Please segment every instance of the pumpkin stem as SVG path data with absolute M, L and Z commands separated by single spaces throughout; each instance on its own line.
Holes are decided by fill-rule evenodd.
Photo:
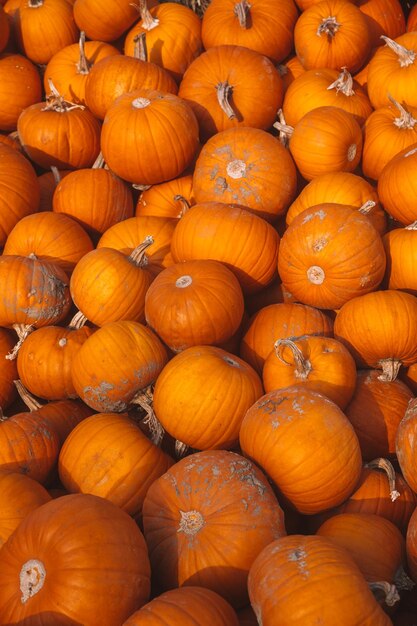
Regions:
M 233 92 L 232 86 L 226 81 L 217 84 L 216 88 L 217 92 L 217 99 L 220 106 L 223 111 L 227 116 L 231 120 L 236 118 L 236 114 L 233 109 L 229 101 L 229 99 Z
M 80 50 L 79 59 L 77 65 L 77 72 L 84 75 L 89 73 L 90 65 L 87 60 L 85 53 L 85 32 L 81 30 L 79 41 L 79 52 Z
M 324 281 L 326 276 L 324 270 L 319 266 L 314 265 L 309 267 L 306 273 L 307 277 L 310 282 L 311 283 L 315 285 L 321 285 Z
M 407 574 L 404 569 L 402 563 L 396 572 L 394 576 L 394 583 L 397 589 L 404 590 L 410 590 L 414 588 L 416 584 Z
M 128 257 L 128 260 L 132 261 L 135 266 L 141 267 L 145 267 L 149 262 L 148 258 L 145 253 L 147 248 L 154 243 L 154 238 L 150 235 L 148 235 L 141 244 L 138 245 L 131 253 Z
M 352 96 L 356 94 L 353 88 L 353 80 L 352 76 L 348 71 L 346 67 L 343 67 L 341 72 L 336 80 L 327 87 L 327 90 L 335 89 L 337 93 L 342 92 L 346 96 Z
M 70 321 L 68 325 L 68 328 L 72 329 L 77 330 L 83 327 L 87 321 L 87 317 L 80 311 L 77 311 L 77 312 Z
M 378 379 L 382 381 L 392 382 L 397 378 L 399 370 L 402 364 L 400 360 L 391 358 L 386 359 L 381 359 L 378 363 L 382 368 L 382 374 L 378 376 Z
M 377 582 L 368 582 L 368 586 L 369 586 L 373 594 L 378 598 L 382 591 L 383 597 L 383 602 L 388 606 L 392 606 L 401 599 L 400 598 L 396 586 L 385 581 L 379 581 Z
M 234 7 L 234 12 L 238 19 L 240 27 L 244 29 L 248 29 L 248 21 L 247 19 L 251 6 L 246 0 L 242 0 L 236 3 Z
M 74 109 L 85 109 L 85 106 L 68 101 L 63 98 L 55 87 L 51 78 L 48 78 L 48 84 L 50 92 L 51 93 L 46 96 L 45 105 L 41 110 L 44 111 L 51 110 L 62 113 Z
M 37 410 L 43 406 L 27 389 L 20 380 L 13 380 L 14 384 L 20 397 L 24 403 L 31 412 Z
M 341 25 L 334 16 L 330 16 L 323 19 L 316 32 L 317 36 L 321 37 L 322 34 L 326 34 L 330 40 L 333 38 Z
M 187 212 L 190 207 L 191 206 L 189 201 L 183 196 L 179 194 L 178 194 L 173 197 L 174 201 L 179 201 L 181 204 L 181 209 L 177 217 L 180 218 Z
M 11 352 L 4 357 L 9 360 L 14 360 L 17 356 L 19 350 L 21 346 L 26 338 L 34 329 L 34 325 L 22 324 L 13 324 L 13 328 L 18 336 L 18 341 L 14 347 Z
M 133 6 L 139 11 L 141 18 L 141 27 L 147 30 L 151 30 L 156 27 L 159 23 L 159 19 L 153 17 L 149 9 L 148 9 L 146 0 L 139 0 L 139 5 L 131 4 Z
M 92 166 L 93 169 L 105 168 L 105 161 L 102 152 L 100 151 L 97 157 Z
M 148 58 L 146 42 L 146 32 L 141 32 L 134 37 L 134 52 L 133 56 L 139 60 L 147 62 Z
M 188 535 L 194 535 L 200 531 L 205 524 L 204 518 L 199 511 L 193 510 L 185 512 L 180 510 L 181 520 L 180 518 L 179 526 L 177 532 L 183 532 Z
M 152 394 L 151 385 L 145 389 L 138 392 L 131 401 L 131 404 L 137 405 L 145 411 L 146 415 L 142 422 L 149 427 L 151 434 L 151 441 L 158 446 L 161 444 L 165 432 L 154 411 L 152 405 Z
M 132 188 L 133 188 L 139 191 L 145 191 L 151 188 L 152 185 L 141 184 L 139 183 L 134 183 L 133 185 L 132 183 Z
M 388 95 L 389 100 L 396 106 L 400 113 L 400 117 L 396 117 L 394 120 L 394 125 L 401 129 L 413 129 L 416 123 L 417 123 L 417 119 L 414 118 L 411 113 L 406 110 L 406 108 L 397 101 L 389 94 Z
M 278 109 L 278 120 L 273 125 L 279 132 L 279 140 L 286 148 L 294 131 L 294 128 L 291 126 L 286 124 L 285 118 L 282 109 Z
M 175 444 L 175 454 L 177 458 L 183 458 L 186 454 L 189 448 L 190 447 L 186 444 L 176 439 Z
M 359 212 L 367 216 L 376 205 L 376 202 L 372 200 L 367 200 L 358 210 Z
M 46 570 L 44 564 L 40 561 L 36 559 L 30 559 L 22 566 L 19 577 L 20 583 L 20 589 L 22 594 L 21 599 L 22 604 L 24 604 L 41 590 L 44 584 L 46 576 Z
M 28 3 L 28 7 L 31 8 L 36 8 L 43 5 L 44 4 L 44 0 L 29 0 Z
M 415 221 L 409 225 L 404 228 L 407 230 L 417 230 L 417 220 Z
M 55 182 L 56 186 L 61 182 L 61 176 L 59 171 L 57 167 L 52 165 L 51 168 L 50 168 Z
M 401 67 L 406 67 L 414 63 L 415 58 L 416 54 L 414 50 L 409 50 L 404 47 L 388 37 L 384 35 L 381 35 L 381 39 L 383 39 L 388 47 L 393 50 L 398 57 L 398 61 Z
M 295 342 L 290 339 L 278 339 L 274 344 L 275 353 L 279 360 L 286 365 L 293 366 L 295 365 L 295 369 L 294 373 L 296 377 L 302 380 L 306 380 L 308 377 L 312 369 L 311 362 L 305 358 L 300 348 L 296 344 Z M 287 347 L 292 351 L 293 362 L 286 361 L 283 355 L 283 348 Z
M 390 492 L 390 498 L 393 503 L 401 494 L 397 491 L 396 486 L 396 476 L 394 468 L 390 461 L 384 458 L 378 458 L 369 462 L 364 465 L 365 468 L 374 469 L 380 469 L 384 471 L 387 476 Z

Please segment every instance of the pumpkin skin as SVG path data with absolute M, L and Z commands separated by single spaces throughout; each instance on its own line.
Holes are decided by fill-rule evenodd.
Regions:
M 42 89 L 40 76 L 38 71 L 34 64 L 27 58 L 19 54 L 3 53 L 0 58 L 0 130 L 5 131 L 11 131 L 16 129 L 18 117 L 25 108 L 40 101 L 42 96 Z
M 0 470 L 0 548 L 13 532 L 30 512 L 45 503 L 52 499 L 48 492 L 39 482 L 20 473 L 12 472 L 8 470 Z
M 345 413 L 352 424 L 359 439 L 363 460 L 369 461 L 378 457 L 390 458 L 395 457 L 396 450 L 395 443 L 398 426 L 405 413 L 408 403 L 413 396 L 412 392 L 401 380 L 395 380 L 391 382 L 380 380 L 380 370 L 363 370 L 358 372 L 355 392 L 350 403 L 345 409 Z
M 328 309 L 337 309 L 353 298 L 360 296 L 376 289 L 383 279 L 386 265 L 385 250 L 380 236 L 370 222 L 368 218 L 352 207 L 328 203 L 324 203 L 307 209 L 294 218 L 281 239 L 278 261 L 278 272 L 285 287 L 298 300 L 308 305 Z
M 18 378 L 16 361 L 7 358 L 7 355 L 11 353 L 15 344 L 15 339 L 12 332 L 4 328 L 0 328 L 0 361 L 2 365 L 0 369 L 0 405 L 1 409 L 5 409 L 16 399 L 16 389 L 13 381 Z
M 195 346 L 185 350 L 169 361 L 156 380 L 153 397 L 153 408 L 164 429 L 174 438 L 192 448 L 202 450 L 219 448 L 226 449 L 236 448 L 239 438 L 239 431 L 245 413 L 263 393 L 262 382 L 254 370 L 241 359 L 219 348 L 211 346 Z
M 190 208 L 179 221 L 174 231 L 171 243 L 171 252 L 175 262 L 203 259 L 212 259 L 222 262 L 235 273 L 245 294 L 258 292 L 272 281 L 275 275 L 280 238 L 276 230 L 267 222 L 258 216 L 242 208 L 218 202 L 196 204 Z M 229 243 L 233 241 L 233 251 Z
M 75 0 L 73 9 L 75 22 L 80 30 L 84 31 L 89 39 L 108 42 L 113 42 L 123 35 L 126 31 L 138 18 L 138 13 L 136 7 L 128 0 L 109 0 L 106 4 L 105 8 L 94 0 Z M 152 6 L 156 4 L 157 0 L 147 0 L 148 6 Z
M 410 225 L 417 220 L 417 214 L 414 201 L 417 191 L 416 179 L 413 175 L 417 161 L 417 142 L 402 151 L 392 158 L 385 166 L 382 171 L 378 180 L 378 194 L 383 205 L 388 214 L 405 226 Z
M 337 314 L 334 325 L 334 336 L 345 343 L 360 367 L 383 368 L 382 380 L 394 380 L 401 364 L 409 365 L 417 361 L 417 343 L 415 339 L 413 330 L 417 321 L 417 298 L 409 294 L 394 290 L 372 292 L 353 299 L 344 304 Z
M 121 95 L 109 108 L 103 122 L 101 138 L 101 149 L 105 160 L 110 169 L 123 179 L 132 182 L 146 185 L 159 183 L 179 176 L 191 163 L 198 147 L 198 124 L 192 108 L 176 95 L 154 90 L 141 89 Z M 142 159 L 145 152 L 147 156 L 146 160 Z
M 145 317 L 147 323 L 173 352 L 179 352 L 192 346 L 220 344 L 230 339 L 240 327 L 244 310 L 244 300 L 242 290 L 236 276 L 223 264 L 213 260 L 206 259 L 189 261 L 173 264 L 158 275 L 149 287 L 145 297 Z
M 142 533 L 128 514 L 106 500 L 92 495 L 72 494 L 56 498 L 34 510 L 27 516 L 2 548 L 4 558 L 0 581 L 0 600 L 1 614 L 0 623 L 7 624 L 14 620 L 31 623 L 40 615 L 46 615 L 58 626 L 79 623 L 90 626 L 98 622 L 104 626 L 115 626 L 121 623 L 139 607 L 148 601 L 150 592 L 150 568 Z M 68 591 L 62 599 L 60 592 L 62 576 Z M 33 584 L 32 575 L 38 584 Z
M 406 542 L 407 560 L 411 575 L 415 582 L 417 579 L 417 541 L 416 537 L 417 533 L 417 514 L 415 510 L 410 519 L 409 525 L 407 531 Z
M 205 143 L 197 159 L 193 176 L 193 185 L 194 195 L 197 203 L 216 201 L 237 204 L 246 208 L 270 222 L 274 221 L 286 211 L 295 197 L 297 188 L 297 175 L 295 166 L 290 155 L 281 143 L 263 130 L 252 128 L 237 127 L 216 134 Z
M 398 426 L 396 437 L 396 451 L 397 457 L 403 476 L 415 493 L 417 490 L 417 471 L 415 459 L 415 443 L 417 419 L 416 421 L 417 411 L 416 400 L 414 397 L 409 403 L 404 416 Z
M 414 5 L 411 9 L 408 16 L 407 21 L 406 28 L 407 32 L 415 31 L 417 26 L 417 10 Z
M 167 619 L 172 622 L 174 620 L 184 626 L 240 626 L 235 610 L 220 595 L 209 589 L 194 586 L 192 587 L 181 587 L 161 594 L 132 615 L 122 626 L 163 626 Z
M 387 265 L 385 279 L 385 283 L 389 289 L 397 289 L 405 291 L 417 296 L 417 284 L 415 278 L 415 271 L 417 260 L 415 250 L 416 250 L 417 224 L 414 223 L 404 228 L 395 228 L 385 234 L 383 239 L 387 260 Z
M 251 568 L 248 581 L 250 599 L 259 623 L 265 626 L 272 626 L 278 623 L 282 626 L 295 626 L 302 623 L 311 624 L 320 619 L 324 626 L 329 626 L 336 623 L 340 626 L 392 626 L 391 620 L 384 612 L 374 597 L 357 565 L 345 549 L 337 545 L 327 538 L 319 536 L 290 535 L 277 540 L 265 548 L 258 556 Z M 316 592 L 320 598 L 326 597 L 326 602 L 311 601 L 312 595 L 316 599 Z M 349 609 L 341 613 L 341 608 L 348 598 Z
M 365 15 L 370 33 L 371 45 L 372 49 L 384 45 L 380 35 L 385 35 L 391 38 L 396 38 L 405 32 L 405 18 L 403 8 L 399 0 L 359 0 L 356 4 L 362 13 Z
M 88 417 L 75 427 L 64 442 L 59 455 L 58 464 L 59 477 L 64 487 L 71 493 L 88 493 L 105 498 L 131 515 L 136 516 L 141 513 L 144 498 L 149 486 L 173 464 L 173 460 L 145 436 L 137 424 L 125 414 L 101 413 Z
M 276 538 L 285 535 L 282 511 L 264 474 L 252 463 L 237 453 L 219 450 L 196 453 L 179 461 L 151 485 L 145 498 L 143 509 L 144 534 L 156 583 L 163 590 L 186 586 L 203 586 L 218 593 L 236 608 L 247 605 L 247 577 L 250 566 L 261 549 Z M 219 523 L 222 529 L 219 534 Z
M 340 171 L 354 172 L 361 158 L 363 141 L 361 128 L 352 114 L 333 106 L 321 106 L 306 113 L 296 125 L 290 137 L 289 148 L 298 169 L 303 177 L 308 181 L 324 173 Z M 349 4 L 343 0 L 344 5 Z
M 277 339 L 294 338 L 306 335 L 323 335 L 329 337 L 333 336 L 333 323 L 327 315 L 318 309 L 299 303 L 284 302 L 265 306 L 252 316 L 248 327 L 242 339 L 240 347 L 240 356 L 251 365 L 261 375 L 265 360 L 273 349 Z
M 145 43 L 149 62 L 159 65 L 167 70 L 178 84 L 187 68 L 202 51 L 201 32 L 201 21 L 191 8 L 171 2 L 159 4 L 147 11 L 145 2 L 143 7 L 139 7 L 141 18 L 128 32 L 124 41 L 124 51 L 126 55 L 134 56 L 134 38 L 141 33 L 145 32 Z
M 283 85 L 281 77 L 270 60 L 257 52 L 240 46 L 222 45 L 205 51 L 190 64 L 179 86 L 179 96 L 187 101 L 193 109 L 200 127 L 200 137 L 203 142 L 216 133 L 237 126 L 247 126 L 266 130 L 270 128 L 282 103 L 283 97 Z M 226 105 L 220 106 L 218 98 L 222 99 L 222 90 L 226 96 L 233 92 L 232 111 Z
M 87 339 L 74 357 L 71 368 L 73 384 L 80 398 L 94 410 L 104 412 L 124 412 L 138 392 L 154 382 L 168 359 L 166 351 L 158 337 L 148 328 L 137 322 L 124 320 L 107 324 L 98 330 Z
M 0 246 L 4 246 L 7 236 L 20 219 L 27 215 L 34 213 L 38 210 L 40 199 L 40 192 L 39 185 L 35 171 L 28 159 L 15 149 L 1 142 L 0 150 Z
M 304 210 L 322 203 L 336 203 L 356 207 L 359 211 L 363 206 L 366 210 L 365 214 L 379 233 L 383 234 L 387 228 L 387 216 L 382 208 L 375 188 L 366 180 L 359 175 L 348 172 L 330 172 L 316 177 L 307 184 L 298 195 L 290 206 L 286 216 L 286 225 L 291 224 L 294 218 Z
M 141 59 L 123 55 L 112 55 L 102 59 L 93 65 L 88 75 L 85 87 L 85 97 L 87 106 L 97 118 L 103 120 L 110 106 L 116 98 L 125 93 L 139 89 L 151 89 L 176 94 L 178 90 L 177 85 L 169 73 L 157 65 Z
M 91 409 L 83 403 L 77 400 L 70 400 L 66 400 L 49 402 L 46 404 L 35 409 L 37 415 L 47 422 L 50 427 L 55 431 L 58 436 L 59 446 L 60 448 L 74 427 L 84 419 L 92 414 Z M 29 410 L 34 411 L 32 407 Z
M 295 126 L 303 116 L 309 111 L 320 106 L 334 106 L 342 108 L 352 114 L 361 126 L 373 111 L 371 104 L 367 96 L 360 86 L 345 69 L 341 72 L 328 68 L 318 68 L 306 71 L 296 78 L 288 87 L 285 93 L 282 110 L 287 124 Z
M 324 395 L 337 404 L 343 410 L 351 399 L 355 390 L 356 376 L 356 365 L 353 358 L 343 344 L 332 338 L 312 336 L 306 336 L 295 340 L 281 339 L 276 342 L 274 348 L 265 361 L 262 374 L 263 385 L 266 392 L 294 385 L 302 385 Z
M 296 53 L 305 69 L 326 68 L 338 69 L 345 67 L 351 73 L 358 71 L 364 64 L 371 51 L 371 44 L 369 31 L 366 19 L 356 6 L 343 0 L 322 0 L 322 1 L 306 9 L 297 20 L 294 31 L 294 41 Z
M 173 180 L 151 186 L 150 188 L 143 191 L 138 199 L 135 210 L 135 215 L 143 217 L 147 216 L 166 217 L 175 219 L 179 219 L 184 212 L 184 199 L 189 206 L 194 205 L 195 201 L 193 189 L 193 178 L 192 174 L 186 174 Z
M 28 256 L 32 253 L 40 259 L 57 263 L 66 273 L 70 275 L 78 261 L 86 254 L 93 249 L 93 243 L 85 231 L 76 221 L 65 215 L 47 211 L 26 216 L 18 222 L 8 236 L 2 254 Z
M 236 6 L 240 4 L 233 0 L 212 0 L 205 11 L 202 21 L 202 39 L 205 50 L 220 45 L 237 45 L 252 49 L 270 58 L 276 63 L 283 61 L 291 52 L 293 45 L 293 33 L 298 14 L 296 7 L 293 0 L 281 0 L 277 3 L 273 0 L 256 0 L 249 3 L 244 1 L 240 6 L 242 18 L 236 19 Z

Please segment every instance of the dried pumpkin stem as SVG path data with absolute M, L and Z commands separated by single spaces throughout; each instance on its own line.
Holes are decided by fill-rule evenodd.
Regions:
M 175 454 L 177 458 L 183 458 L 186 454 L 189 449 L 188 445 L 176 439 L 175 444 Z
M 77 330 L 83 327 L 87 321 L 87 317 L 80 311 L 77 311 L 73 317 L 70 321 L 68 325 L 68 328 L 72 329 Z
M 348 71 L 346 67 L 343 67 L 341 72 L 336 80 L 327 87 L 327 90 L 335 89 L 337 93 L 341 92 L 346 96 L 352 96 L 356 94 L 353 88 L 353 80 L 352 76 Z
M 85 32 L 81 30 L 79 40 L 79 59 L 77 65 L 77 72 L 81 74 L 88 74 L 90 69 L 90 65 L 87 60 L 85 53 Z
M 404 228 L 407 230 L 417 230 L 417 220 L 415 221 L 409 225 Z
M 31 8 L 36 8 L 43 5 L 44 4 L 44 0 L 29 0 L 28 3 L 28 7 Z
M 358 210 L 359 212 L 365 215 L 368 215 L 372 209 L 376 206 L 376 202 L 372 200 L 367 200 Z
M 274 345 L 274 349 L 277 357 L 283 363 L 290 366 L 295 366 L 295 370 L 294 373 L 296 377 L 302 380 L 306 380 L 312 369 L 311 362 L 305 358 L 300 348 L 291 339 L 283 338 L 276 341 Z M 293 362 L 286 361 L 283 355 L 283 348 L 287 347 L 291 350 L 293 358 Z
M 381 359 L 378 363 L 382 368 L 382 374 L 378 376 L 378 379 L 382 381 L 390 382 L 394 381 L 397 377 L 402 363 L 400 360 L 392 358 L 385 359 Z
M 155 445 L 159 446 L 161 443 L 165 433 L 164 429 L 156 416 L 152 406 L 152 401 L 153 399 L 151 387 L 147 387 L 147 388 L 138 392 L 131 401 L 131 403 L 142 408 L 147 416 L 143 419 L 143 423 L 149 427 L 151 434 L 151 440 Z
M 58 185 L 61 181 L 61 176 L 59 171 L 57 167 L 52 165 L 51 167 L 51 171 L 56 185 Z
M 135 36 L 133 41 L 134 43 L 134 52 L 133 56 L 139 60 L 147 62 L 148 58 L 146 42 L 146 32 L 141 32 Z
M 46 97 L 45 106 L 40 110 L 44 111 L 51 110 L 58 112 L 65 112 L 74 109 L 85 109 L 85 106 L 68 101 L 63 98 L 54 85 L 52 79 L 48 77 L 48 83 L 50 94 Z
M 287 146 L 294 131 L 294 128 L 286 123 L 284 115 L 282 109 L 279 109 L 277 114 L 279 119 L 272 126 L 279 131 L 279 139 L 281 143 L 285 146 Z
M 400 595 L 399 597 L 398 591 L 395 585 L 391 584 L 386 581 L 379 581 L 375 582 L 368 582 L 368 586 L 369 586 L 374 595 L 378 596 L 382 593 L 385 604 L 390 607 L 400 600 Z
M 394 468 L 390 461 L 386 459 L 381 457 L 373 460 L 369 462 L 364 465 L 365 468 L 374 469 L 379 469 L 385 472 L 388 480 L 391 500 L 393 503 L 401 494 L 396 488 L 396 476 Z
M 396 106 L 400 113 L 400 117 L 396 117 L 393 122 L 396 127 L 403 129 L 413 129 L 417 121 L 412 115 L 409 111 L 407 111 L 405 107 L 397 101 L 389 94 L 388 95 L 389 100 Z
M 18 336 L 18 341 L 13 348 L 11 352 L 4 357 L 9 360 L 14 360 L 17 356 L 19 350 L 24 341 L 30 333 L 34 330 L 34 326 L 26 324 L 13 324 L 13 328 Z
M 191 205 L 189 201 L 183 196 L 180 194 L 178 194 L 173 197 L 174 201 L 182 203 L 181 204 L 181 209 L 177 217 L 180 218 L 188 211 Z
M 414 588 L 416 584 L 407 574 L 404 569 L 402 564 L 400 565 L 394 576 L 394 583 L 398 590 L 410 590 Z
M 24 563 L 21 569 L 19 577 L 21 596 L 21 603 L 24 604 L 35 595 L 43 588 L 46 576 L 46 569 L 43 563 L 37 559 L 31 559 Z
M 154 243 L 154 238 L 150 235 L 148 235 L 141 244 L 138 245 L 131 253 L 128 257 L 129 260 L 133 262 L 136 266 L 141 267 L 145 267 L 149 262 L 148 258 L 145 253 L 146 249 Z
M 159 19 L 153 17 L 149 9 L 148 9 L 146 0 L 139 0 L 139 5 L 131 4 L 139 11 L 141 18 L 141 27 L 147 30 L 151 30 L 159 25 Z
M 225 82 L 221 82 L 216 86 L 217 94 L 217 99 L 220 106 L 223 111 L 227 116 L 231 120 L 236 118 L 236 114 L 233 109 L 229 101 L 229 99 L 233 92 L 232 86 L 226 81 Z
M 186 512 L 180 510 L 180 516 L 179 526 L 176 532 L 183 532 L 188 535 L 194 535 L 199 532 L 204 525 L 205 525 L 205 521 L 203 515 L 199 511 L 195 510 L 186 511 Z
M 338 23 L 336 17 L 332 16 L 328 16 L 327 18 L 323 18 L 321 23 L 316 31 L 316 35 L 320 37 L 323 34 L 327 35 L 329 38 L 333 38 L 341 25 L 342 24 Z
M 251 6 L 246 0 L 242 0 L 236 3 L 234 7 L 234 12 L 238 19 L 240 27 L 244 29 L 248 29 L 248 21 L 247 19 Z
M 410 50 L 399 44 L 385 35 L 381 35 L 381 39 L 383 39 L 388 47 L 394 51 L 396 55 L 397 53 L 399 63 L 401 67 L 406 67 L 413 64 L 416 56 L 416 52 L 414 50 Z
M 24 403 L 29 409 L 31 411 L 37 410 L 43 406 L 27 389 L 20 380 L 13 380 L 14 384 L 20 397 Z

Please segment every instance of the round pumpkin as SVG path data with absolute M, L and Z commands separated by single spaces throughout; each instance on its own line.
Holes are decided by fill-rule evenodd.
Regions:
M 3 53 L 0 57 L 0 129 L 3 131 L 12 131 L 16 129 L 18 117 L 25 108 L 40 101 L 42 96 L 42 88 L 40 75 L 35 65 L 26 57 L 20 54 L 8 53 Z
M 73 10 L 75 21 L 79 29 L 85 31 L 86 35 L 89 39 L 108 42 L 113 42 L 123 35 L 132 25 L 138 18 L 138 12 L 136 6 L 129 0 L 107 0 L 105 10 L 102 4 L 97 3 L 96 0 L 75 0 Z M 158 0 L 148 0 L 149 7 L 155 5 Z
M 416 531 L 417 521 L 417 509 L 416 509 L 410 519 L 409 525 L 407 531 L 406 541 L 406 545 L 408 564 L 413 579 L 416 583 L 417 577 L 417 541 L 416 537 L 417 533 Z
M 409 403 L 406 411 L 398 426 L 396 434 L 396 452 L 398 461 L 403 475 L 410 487 L 416 492 L 417 490 L 417 469 L 414 452 L 415 448 L 415 439 L 417 431 L 417 403 L 414 397 Z
M 417 259 L 415 256 L 415 247 L 417 232 L 417 221 L 404 228 L 394 228 L 385 234 L 383 239 L 387 260 L 387 265 L 385 277 L 386 286 L 390 289 L 399 289 L 417 295 L 417 285 L 415 281 L 415 271 Z
M 193 190 L 193 178 L 192 174 L 185 174 L 172 180 L 157 184 L 143 190 L 138 199 L 135 211 L 136 216 L 148 216 L 167 217 L 175 219 L 179 219 L 190 206 L 195 204 L 195 200 Z
M 386 164 L 381 173 L 378 180 L 378 194 L 383 205 L 388 214 L 397 221 L 405 226 L 410 225 L 417 220 L 417 213 L 414 200 L 417 193 L 417 187 L 416 180 L 413 174 L 417 161 L 417 142 L 397 154 Z

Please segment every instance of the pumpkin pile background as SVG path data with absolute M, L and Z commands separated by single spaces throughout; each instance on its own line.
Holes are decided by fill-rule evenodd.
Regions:
M 417 626 L 417 7 L 394 0 L 216 0 L 169 2 L 152 0 L 1 0 L 0 17 L 0 626 L 310 626 Z

